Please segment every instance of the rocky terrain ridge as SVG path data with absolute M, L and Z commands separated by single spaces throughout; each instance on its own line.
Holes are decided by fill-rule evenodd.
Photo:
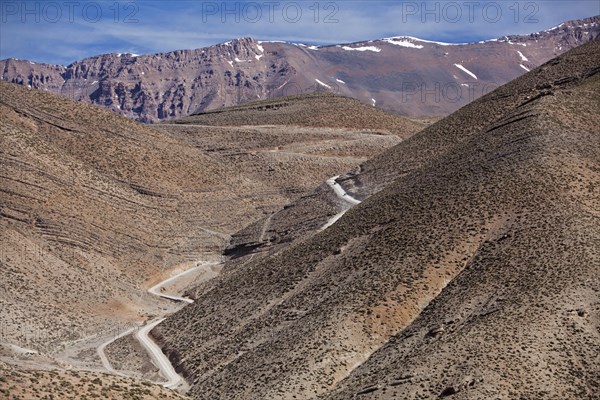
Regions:
M 319 91 L 330 91 L 358 99 L 367 104 L 403 115 L 445 115 L 568 50 L 595 38 L 600 34 L 600 16 L 564 23 L 552 29 L 527 35 L 511 36 L 475 43 L 452 45 L 402 36 L 361 42 L 319 47 L 285 42 L 263 42 L 250 38 L 242 38 L 206 48 L 145 55 L 123 54 L 105 54 L 77 61 L 67 66 L 43 64 L 22 60 L 8 59 L 0 61 L 0 78 L 5 81 L 55 93 L 77 100 L 100 105 L 125 116 L 144 122 L 155 122 L 252 101 Z

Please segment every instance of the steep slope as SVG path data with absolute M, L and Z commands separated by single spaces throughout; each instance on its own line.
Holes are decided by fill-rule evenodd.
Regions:
M 120 114 L 145 122 L 154 122 L 252 101 L 325 90 L 356 98 L 367 104 L 405 115 L 446 115 L 473 100 L 563 52 L 597 37 L 600 33 L 600 15 L 587 19 L 567 22 L 549 30 L 522 36 L 510 36 L 478 43 L 454 45 L 432 42 L 406 37 L 398 37 L 332 46 L 319 47 L 277 42 L 260 42 L 248 37 L 201 49 L 176 51 L 151 55 L 107 54 L 78 61 L 66 67 L 11 59 L 0 61 L 0 78 L 6 81 L 56 93 L 70 98 L 100 105 Z
M 276 140 L 296 150 L 317 153 L 319 140 L 325 148 L 323 157 L 305 158 L 294 173 L 303 178 L 289 183 L 252 170 L 248 164 L 235 164 L 226 157 L 212 157 L 197 144 L 133 122 L 93 106 L 77 104 L 55 96 L 1 82 L 0 87 L 2 146 L 1 237 L 3 323 L 2 341 L 50 351 L 59 349 L 61 343 L 97 336 L 101 325 L 125 324 L 152 310 L 142 284 L 184 261 L 201 259 L 219 254 L 229 234 L 296 198 L 336 171 L 340 172 L 397 142 L 396 137 L 338 131 L 329 133 L 307 132 L 304 136 L 271 131 L 265 133 L 246 131 L 247 139 L 253 135 L 259 139 L 235 144 L 242 131 L 230 129 L 193 130 L 197 136 L 208 137 L 214 143 L 235 145 L 238 159 L 262 143 L 273 160 L 277 155 L 271 147 Z M 330 154 L 334 142 L 348 142 L 346 153 Z M 274 173 L 287 176 L 275 168 Z
M 97 335 L 100 327 L 136 320 L 149 308 L 143 283 L 180 263 L 218 253 L 227 236 L 217 233 L 235 231 L 270 210 L 280 207 L 287 199 L 274 193 L 271 197 L 262 199 L 256 194 L 269 190 L 264 185 L 240 176 L 238 172 L 170 136 L 94 106 L 78 104 L 56 96 L 1 82 L 0 91 L 2 189 L 0 193 L 1 214 L 2 262 L 3 341 L 49 351 L 59 349 L 62 343 Z
M 476 250 L 465 254 L 463 269 L 420 314 L 416 320 L 396 335 L 338 386 L 328 399 L 347 399 L 359 393 L 366 399 L 419 398 L 448 397 L 462 399 L 506 398 L 593 399 L 599 393 L 600 361 L 595 350 L 600 344 L 600 255 L 598 244 L 600 237 L 600 208 L 598 186 L 600 179 L 600 118 L 598 114 L 600 79 L 600 42 L 569 53 L 547 69 L 533 72 L 531 79 L 551 78 L 553 89 L 519 103 L 519 107 L 472 137 L 460 147 L 474 155 L 460 171 L 451 167 L 462 162 L 465 152 L 455 149 L 443 157 L 444 165 L 454 172 L 463 172 L 462 198 L 479 205 L 468 214 L 459 213 L 458 218 L 468 215 L 481 219 L 496 215 L 496 221 Z M 477 234 L 479 227 L 470 216 L 464 230 Z M 485 137 L 503 144 L 489 153 Z M 400 179 L 380 194 L 388 193 L 405 179 Z
M 349 99 L 338 99 L 339 104 L 351 103 L 354 111 L 362 109 L 374 115 L 387 117 L 390 125 L 380 124 L 377 130 L 299 126 L 212 127 L 183 124 L 148 127 L 94 106 L 73 102 L 55 95 L 0 82 L 1 179 L 0 200 L 0 259 L 2 318 L 0 342 L 34 349 L 52 357 L 39 359 L 44 366 L 58 362 L 97 370 L 101 364 L 94 347 L 158 313 L 162 314 L 173 306 L 149 297 L 145 289 L 193 261 L 217 259 L 229 240 L 229 235 L 305 196 L 326 179 L 356 166 L 400 141 L 399 136 L 410 136 L 423 125 L 383 113 Z M 304 115 L 316 114 L 318 108 L 310 102 L 305 102 L 295 109 Z M 143 358 L 138 364 L 150 363 Z
M 194 398 L 236 399 L 257 398 L 284 399 L 325 397 L 333 399 L 364 398 L 429 398 L 456 394 L 455 398 L 595 398 L 600 367 L 595 349 L 600 345 L 599 216 L 600 153 L 598 105 L 600 41 L 573 50 L 497 90 L 389 150 L 370 163 L 368 175 L 338 180 L 348 189 L 360 182 L 375 185 L 374 193 L 325 230 L 268 257 L 230 268 L 213 283 L 196 288 L 196 303 L 173 315 L 153 331 L 179 370 L 189 378 Z M 421 155 L 413 155 L 416 145 Z

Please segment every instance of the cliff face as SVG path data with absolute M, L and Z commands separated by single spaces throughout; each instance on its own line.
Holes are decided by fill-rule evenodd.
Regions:
M 11 59 L 0 61 L 0 76 L 2 80 L 52 92 L 74 99 L 101 105 L 121 114 L 143 122 L 155 122 L 249 101 L 322 90 L 326 90 L 353 97 L 382 109 L 406 115 L 445 115 L 566 51 L 600 36 L 600 17 L 567 22 L 551 30 L 520 36 L 511 36 L 489 41 L 459 45 L 429 42 L 407 37 L 398 37 L 341 45 L 320 47 L 278 42 L 260 42 L 248 37 L 201 49 L 185 50 L 149 55 L 107 54 L 80 60 L 66 67 Z
M 229 43 L 196 50 L 183 50 L 160 54 L 139 56 L 128 54 L 107 54 L 78 61 L 66 67 L 12 60 L 5 60 L 0 65 L 3 70 L 3 80 L 53 92 L 74 99 L 98 104 L 126 116 L 145 122 L 153 122 L 164 119 L 187 115 L 199 109 L 214 108 L 263 97 L 265 93 L 263 88 L 268 78 L 273 79 L 273 71 L 287 72 L 285 59 L 274 62 L 268 67 L 261 59 L 264 53 L 257 41 L 250 39 L 239 39 Z

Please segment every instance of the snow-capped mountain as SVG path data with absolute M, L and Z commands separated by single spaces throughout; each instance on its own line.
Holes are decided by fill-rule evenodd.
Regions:
M 445 115 L 570 49 L 600 36 L 600 15 L 586 19 L 567 22 L 550 29 L 528 35 L 510 36 L 481 42 L 457 44 L 436 42 L 403 36 L 321 47 L 289 42 L 263 42 L 250 38 L 242 38 L 206 48 L 147 55 L 123 54 L 106 54 L 77 61 L 67 67 L 12 59 L 0 61 L 0 79 L 7 81 L 60 94 L 77 100 L 94 103 L 143 122 L 155 122 L 254 100 L 325 90 L 356 98 L 370 105 L 404 115 Z

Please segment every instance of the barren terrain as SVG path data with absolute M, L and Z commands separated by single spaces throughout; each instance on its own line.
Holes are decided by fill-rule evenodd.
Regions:
M 438 398 L 570 398 L 593 399 L 598 392 L 599 298 L 599 209 L 599 100 L 600 42 L 596 41 L 571 51 L 473 103 L 373 159 L 337 181 L 362 201 L 323 232 L 314 231 L 271 254 L 226 267 L 221 276 L 196 290 L 196 303 L 174 314 L 154 330 L 170 356 L 192 385 L 190 394 L 198 399 L 299 398 Z M 289 225 L 293 227 L 314 224 L 311 213 Z
M 23 369 L 10 365 L 0 363 L 0 394 L 3 398 L 12 400 L 19 399 L 23 400 L 34 399 L 48 400 L 52 399 L 69 400 L 101 399 L 106 400 L 124 400 L 128 399 L 149 400 L 190 400 L 187 396 L 181 394 L 144 381 L 130 379 L 102 373 L 96 373 L 88 371 L 40 370 Z
M 75 368 L 96 371 L 104 369 L 95 348 L 156 315 L 165 315 L 177 309 L 177 305 L 150 296 L 145 290 L 173 273 L 188 268 L 193 261 L 219 261 L 231 234 L 303 197 L 331 176 L 353 167 L 409 136 L 428 123 L 388 115 L 349 99 L 335 98 L 340 111 L 319 128 L 312 126 L 309 118 L 294 120 L 294 126 L 281 126 L 283 119 L 265 120 L 266 126 L 214 127 L 186 123 L 148 127 L 93 106 L 76 103 L 56 96 L 0 82 L 0 104 L 2 140 L 1 247 L 1 279 L 2 323 L 0 341 L 7 346 L 1 360 L 21 365 L 18 348 L 26 348 L 37 353 L 28 363 L 28 368 Z M 107 354 L 113 368 L 131 376 L 158 381 L 157 372 L 139 344 L 128 335 L 107 346 Z M 372 129 L 353 129 L 344 123 L 344 112 L 389 119 L 390 125 Z M 181 290 L 203 280 L 191 274 Z
M 569 51 L 443 118 L 401 118 L 343 96 L 321 93 L 252 102 L 152 126 L 143 125 L 98 107 L 0 81 L 0 309 L 0 394 L 17 398 L 184 399 L 183 395 L 151 383 L 181 384 L 194 399 L 424 399 L 449 397 L 453 399 L 596 399 L 600 389 L 600 192 L 600 39 Z M 565 27 L 568 39 L 583 33 L 571 24 Z

